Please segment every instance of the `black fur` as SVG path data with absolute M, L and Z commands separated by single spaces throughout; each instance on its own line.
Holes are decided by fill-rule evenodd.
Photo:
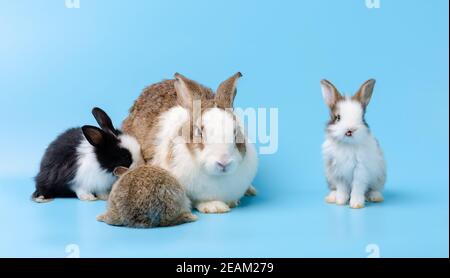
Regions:
M 75 197 L 75 193 L 69 188 L 68 184 L 72 181 L 75 176 L 77 168 L 77 156 L 76 149 L 80 144 L 84 137 L 80 128 L 72 128 L 59 135 L 47 148 L 40 164 L 40 170 L 38 174 L 35 178 L 36 184 L 36 190 L 31 197 L 36 198 L 43 195 L 46 199 L 57 197 Z
M 132 156 L 129 150 L 120 147 L 119 144 L 120 143 L 118 137 L 114 136 L 102 131 L 103 133 L 103 141 L 101 145 L 95 147 L 95 153 L 98 161 L 101 167 L 111 173 L 113 172 L 116 167 L 121 166 L 128 168 L 132 163 Z
M 114 127 L 111 120 L 107 114 L 101 109 L 97 107 L 93 108 L 92 113 L 93 115 L 100 127 L 103 131 L 112 133 L 117 136 L 123 133 L 119 130 L 114 128 Z

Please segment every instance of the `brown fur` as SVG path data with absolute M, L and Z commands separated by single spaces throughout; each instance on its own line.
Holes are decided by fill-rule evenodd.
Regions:
M 327 80 L 323 80 L 321 81 L 327 84 L 327 85 L 331 87 L 334 94 L 334 102 L 330 104 L 329 103 L 330 118 L 329 123 L 328 121 L 327 126 L 329 126 L 333 124 L 336 120 L 337 112 L 337 107 L 339 102 L 344 100 L 345 98 L 331 82 Z
M 146 162 L 150 161 L 152 159 L 154 152 L 154 139 L 158 131 L 158 118 L 162 112 L 166 111 L 177 104 L 177 97 L 174 86 L 174 80 L 167 80 L 154 84 L 146 88 L 134 103 L 130 110 L 129 116 L 124 121 L 122 125 L 122 130 L 126 133 L 130 134 L 136 137 L 138 141 L 141 145 L 143 157 Z
M 214 95 L 212 90 L 182 75 L 177 73 L 174 80 L 166 80 L 152 85 L 146 88 L 138 98 L 130 110 L 130 114 L 124 121 L 122 127 L 123 131 L 136 137 L 141 146 L 144 159 L 147 163 L 152 160 L 155 152 L 155 138 L 159 130 L 158 122 L 160 115 L 175 106 L 180 105 L 192 111 L 193 101 L 197 100 L 201 100 L 201 114 L 205 113 L 208 109 L 216 107 L 223 109 L 232 108 L 234 99 L 236 94 L 236 85 L 237 81 L 242 75 L 237 73 L 222 83 L 218 88 L 216 95 Z M 197 122 L 197 115 L 191 114 L 191 122 L 187 122 L 183 127 L 184 131 L 188 130 L 188 137 L 185 138 L 187 148 L 192 152 L 196 149 L 202 150 L 204 146 L 201 138 L 194 138 L 193 123 Z M 181 82 L 191 93 L 192 98 L 189 102 L 179 94 L 176 87 L 181 85 L 175 82 Z M 236 146 L 243 156 L 245 154 L 245 144 L 242 140 L 236 142 Z M 170 150 L 166 160 L 173 159 L 172 150 Z
M 225 109 L 226 108 L 232 108 L 233 106 L 234 99 L 236 95 L 237 91 L 236 87 L 238 79 L 243 75 L 239 72 L 234 75 L 218 86 L 217 92 L 215 96 L 215 101 L 218 107 Z
M 374 89 L 375 83 L 376 82 L 374 79 L 370 79 L 363 83 L 363 84 L 354 96 L 352 96 L 352 99 L 360 102 L 364 110 L 364 112 L 366 108 L 369 103 Z
M 169 164 L 170 165 L 174 158 L 174 143 L 172 142 L 170 142 L 169 146 L 169 150 L 167 154 L 166 159 L 167 164 Z
M 344 100 L 344 97 L 338 90 L 330 81 L 326 80 L 322 80 L 322 82 L 326 83 L 327 85 L 331 87 L 334 95 L 334 101 L 333 103 L 329 105 L 330 111 L 331 112 L 335 111 L 336 109 L 337 103 L 342 100 Z
M 97 219 L 111 225 L 145 228 L 160 226 L 170 226 L 195 221 L 197 217 L 190 212 L 190 203 L 183 188 L 173 176 L 169 173 L 161 168 L 147 165 L 143 165 L 124 173 L 114 171 L 121 176 L 118 181 L 114 184 L 108 200 L 108 207 L 107 212 L 97 217 Z

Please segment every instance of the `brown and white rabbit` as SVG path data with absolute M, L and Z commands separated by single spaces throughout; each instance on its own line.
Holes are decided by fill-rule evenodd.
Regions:
M 124 226 L 139 228 L 147 228 L 161 226 L 171 226 L 194 221 L 198 218 L 191 213 L 190 201 L 186 195 L 184 188 L 165 170 L 158 167 L 147 165 L 143 165 L 131 170 L 124 167 L 117 167 L 114 172 L 119 178 L 114 184 L 108 200 L 108 210 L 103 214 L 98 216 L 97 220 L 111 225 Z
M 322 147 L 326 171 L 326 177 L 329 185 L 330 193 L 326 198 L 327 202 L 342 205 L 349 203 L 351 208 L 364 208 L 366 199 L 373 202 L 379 202 L 383 201 L 382 191 L 386 180 L 386 167 L 382 151 L 377 141 L 371 133 L 365 119 L 365 113 L 373 92 L 375 80 L 371 79 L 365 82 L 356 94 L 351 97 L 341 95 L 332 83 L 326 80 L 321 80 L 321 85 L 323 97 L 330 111 L 330 118 L 326 131 L 326 139 Z
M 142 146 L 143 154 L 146 163 L 159 166 L 172 173 L 186 189 L 187 193 L 193 204 L 202 213 L 221 213 L 228 212 L 230 208 L 236 206 L 244 194 L 255 195 L 257 191 L 250 185 L 256 174 L 258 162 L 256 151 L 253 145 L 248 142 L 244 136 L 243 126 L 236 115 L 232 110 L 234 99 L 236 95 L 236 85 L 238 80 L 242 75 L 238 73 L 221 83 L 214 95 L 212 90 L 201 85 L 177 73 L 174 80 L 167 80 L 150 86 L 146 88 L 131 108 L 129 117 L 125 120 L 122 127 L 124 131 L 135 136 Z

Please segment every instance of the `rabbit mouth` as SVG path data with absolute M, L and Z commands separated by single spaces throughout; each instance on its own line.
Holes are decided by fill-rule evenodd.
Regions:
M 235 173 L 237 167 L 234 163 L 229 165 L 221 165 L 216 163 L 212 166 L 213 165 L 205 165 L 204 170 L 205 171 L 207 175 L 214 176 L 227 176 L 231 175 Z
M 208 171 L 209 175 L 216 176 L 226 176 L 231 175 L 235 172 L 234 169 L 227 170 L 225 169 L 216 169 L 213 171 Z
M 355 132 L 349 133 L 348 131 L 335 137 L 336 140 L 343 143 L 350 144 L 358 144 L 365 140 L 363 139 L 366 137 L 364 132 Z
M 354 136 L 350 136 L 344 135 L 345 136 L 341 136 L 340 141 L 342 142 L 351 144 L 352 143 L 356 143 L 357 141 Z

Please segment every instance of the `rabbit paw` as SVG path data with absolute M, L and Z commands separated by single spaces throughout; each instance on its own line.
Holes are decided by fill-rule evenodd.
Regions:
M 46 198 L 42 195 L 39 196 L 33 199 L 35 202 L 40 203 L 44 203 L 49 202 L 53 200 L 52 198 Z
M 257 190 L 251 185 L 250 185 L 245 193 L 245 196 L 256 196 L 257 194 Z
M 347 192 L 344 192 L 336 191 L 336 199 L 335 201 L 337 205 L 346 205 L 348 202 L 350 196 L 349 195 Z
M 198 203 L 196 206 L 197 210 L 203 213 L 225 213 L 230 211 L 230 207 L 228 205 L 221 201 L 208 201 L 210 202 L 206 202 Z
M 186 213 L 181 216 L 181 220 L 183 220 L 180 222 L 184 223 L 193 222 L 198 220 L 198 217 L 195 215 L 189 212 L 190 213 Z
M 369 191 L 367 195 L 367 200 L 371 202 L 382 202 L 384 201 L 384 197 L 382 196 L 381 192 L 377 191 Z
M 96 198 L 92 193 L 79 193 L 81 194 L 77 194 L 78 199 L 84 201 L 95 201 L 97 200 L 97 196 Z
M 328 203 L 336 203 L 336 192 L 337 191 L 333 190 L 325 197 L 325 201 Z
M 101 193 L 103 194 L 96 194 L 96 197 L 100 200 L 107 201 L 109 196 L 109 194 L 105 193 Z
M 354 209 L 358 209 L 366 207 L 365 206 L 365 197 L 363 196 L 352 196 L 350 200 L 350 207 Z

